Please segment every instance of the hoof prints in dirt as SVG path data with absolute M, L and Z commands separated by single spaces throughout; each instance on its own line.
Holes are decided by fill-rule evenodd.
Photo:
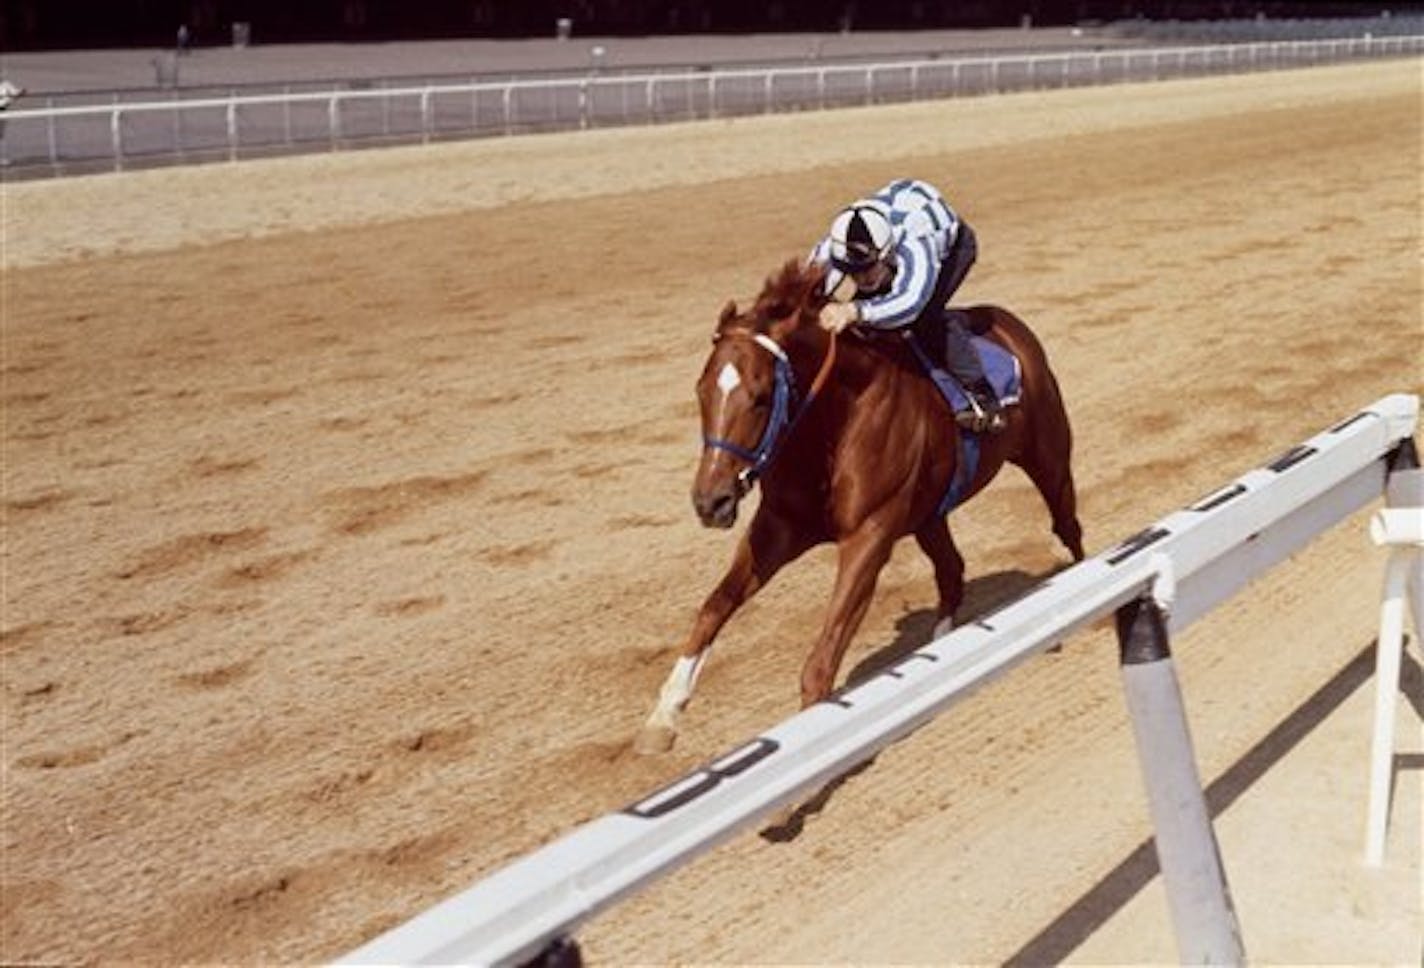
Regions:
M 367 856 L 386 867 L 402 867 L 425 864 L 440 860 L 447 854 L 460 846 L 461 838 L 453 832 L 445 832 L 426 835 L 419 835 L 404 839 L 387 848 L 370 851 Z
M 249 659 L 198 672 L 186 674 L 177 677 L 177 682 L 187 688 L 204 691 L 226 687 L 249 677 L 253 671 L 253 660 Z
M 307 550 L 273 555 L 235 567 L 226 573 L 219 582 L 222 587 L 231 588 L 245 587 L 252 584 L 274 580 L 284 577 L 300 564 L 315 557 L 315 551 Z
M 41 753 L 23 757 L 15 761 L 18 767 L 26 769 L 39 769 L 43 770 L 79 767 L 99 761 L 115 750 L 142 734 L 137 732 L 126 732 L 113 742 L 86 745 L 55 752 Z
M 0 630 L 0 654 L 8 656 L 13 655 L 29 647 L 40 643 L 44 637 L 43 633 L 52 624 L 48 622 L 32 622 Z
M 427 753 L 444 751 L 461 747 L 473 737 L 476 731 L 473 726 L 466 725 L 448 728 L 435 728 L 427 729 L 398 741 L 398 748 L 410 752 Z
M 344 489 L 327 495 L 326 502 L 335 509 L 335 531 L 354 536 L 364 535 L 393 525 L 426 506 L 442 501 L 457 499 L 478 491 L 483 485 L 488 475 L 488 471 L 477 471 L 451 477 L 420 477 L 373 487 Z
M 242 390 L 227 394 L 226 402 L 239 406 L 249 406 L 266 407 L 278 402 L 295 398 L 301 394 L 301 388 L 294 386 L 290 387 L 261 390 Z
M 256 468 L 261 463 L 257 458 L 239 459 L 226 459 L 204 456 L 190 462 L 188 466 L 192 475 L 199 478 L 214 478 L 238 473 Z
M 167 573 L 182 567 L 198 563 L 215 554 L 254 548 L 267 540 L 268 528 L 258 527 L 228 532 L 210 532 L 187 535 L 153 547 L 142 553 L 136 562 L 118 573 L 117 577 L 124 579 L 150 577 Z
M 474 411 L 516 402 L 523 398 L 523 394 L 516 391 L 478 396 L 470 400 L 469 405 Z
M 161 609 L 100 618 L 98 624 L 102 638 L 109 638 L 146 635 L 164 630 L 196 615 L 232 616 L 249 612 L 264 604 L 258 598 L 213 604 L 200 608 L 181 605 L 166 609 Z
M 551 541 L 538 541 L 517 545 L 502 546 L 483 550 L 477 554 L 479 558 L 492 565 L 503 566 L 525 565 L 546 560 L 550 557 L 555 543 Z
M 191 614 L 188 608 L 176 608 L 135 613 L 104 619 L 101 624 L 105 627 L 106 637 L 121 636 L 138 636 L 160 631 L 186 619 Z
M 629 514 L 614 518 L 610 522 L 614 530 L 622 530 L 642 528 L 655 528 L 668 527 L 676 524 L 680 518 L 672 517 L 661 517 L 643 514 Z
M 430 596 L 428 597 L 413 597 L 382 603 L 375 607 L 376 614 L 386 617 L 409 617 L 430 612 L 441 608 L 446 601 L 445 596 Z
M 295 875 L 282 875 L 251 889 L 244 889 L 229 898 L 229 905 L 236 910 L 250 910 L 268 907 L 286 894 L 296 881 Z
M 370 781 L 376 773 L 372 768 L 349 772 L 344 772 L 320 783 L 301 794 L 305 799 L 317 804 L 326 804 L 362 787 Z
M 51 697 L 59 690 L 59 684 L 52 681 L 47 681 L 36 686 L 24 687 L 20 690 L 21 700 L 27 702 L 43 700 Z
M 67 502 L 73 496 L 70 492 L 62 490 L 50 490 L 32 496 L 12 499 L 6 502 L 5 506 L 8 511 L 16 513 L 25 513 L 52 510 Z
M 31 405 L 43 402 L 49 399 L 51 394 L 44 392 L 32 392 L 28 393 L 12 393 L 3 398 L 6 407 Z
M 528 506 L 556 507 L 563 506 L 568 503 L 566 499 L 551 490 L 540 488 L 532 488 L 493 496 L 489 499 L 491 504 L 508 504 Z

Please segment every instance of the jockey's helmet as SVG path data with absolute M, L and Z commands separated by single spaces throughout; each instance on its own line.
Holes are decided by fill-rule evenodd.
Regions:
M 857 273 L 885 260 L 893 248 L 894 238 L 888 207 L 878 200 L 866 199 L 855 203 L 838 213 L 832 223 L 829 235 L 830 243 L 830 261 L 834 267 L 846 273 Z

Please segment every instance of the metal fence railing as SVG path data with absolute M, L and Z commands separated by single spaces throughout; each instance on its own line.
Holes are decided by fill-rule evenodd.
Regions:
M 0 122 L 0 157 L 8 177 L 35 177 L 169 164 L 533 132 L 647 124 L 1033 90 L 1313 66 L 1365 58 L 1415 56 L 1424 53 L 1424 34 L 1410 35 L 960 57 L 900 61 L 610 75 L 276 93 L 26 108 L 6 112 Z

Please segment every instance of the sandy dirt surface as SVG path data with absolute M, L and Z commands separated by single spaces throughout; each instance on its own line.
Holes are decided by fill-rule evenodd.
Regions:
M 1387 393 L 1421 391 L 1420 71 L 1418 61 L 1208 80 L 28 183 L 4 187 L 3 961 L 297 962 L 333 957 L 584 820 L 625 804 L 796 710 L 799 667 L 829 591 L 833 560 L 824 550 L 799 561 L 726 629 L 671 755 L 639 759 L 629 745 L 700 599 L 719 575 L 734 537 L 699 528 L 686 499 L 698 446 L 692 386 L 722 301 L 751 296 L 771 267 L 806 250 L 840 203 L 907 172 L 944 185 L 979 232 L 982 257 L 962 297 L 1010 305 L 1039 330 L 1062 381 L 1078 439 L 1076 468 L 1090 552 L 1109 545 Z M 594 962 L 1140 962 L 1174 958 L 1109 632 L 1100 628 L 1019 669 L 838 784 L 786 844 L 746 834 L 589 925 L 580 937 Z M 1355 518 L 1178 640 L 1177 659 L 1250 955 L 1258 962 L 1414 963 L 1419 955 L 1419 662 L 1407 658 L 1399 787 L 1386 867 L 1360 866 L 1370 673 L 1381 561 Z M 971 576 L 966 614 L 984 613 L 1063 562 L 1031 484 L 1015 470 L 951 518 Z M 929 570 L 911 541 L 890 563 L 842 675 L 924 641 L 935 597 Z

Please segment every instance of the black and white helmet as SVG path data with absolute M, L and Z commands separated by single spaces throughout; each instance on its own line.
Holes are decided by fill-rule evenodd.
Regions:
M 833 267 L 845 273 L 858 272 L 878 262 L 884 261 L 894 247 L 894 234 L 888 207 L 878 200 L 868 199 L 856 202 L 838 213 L 832 223 L 829 234 L 829 256 Z

